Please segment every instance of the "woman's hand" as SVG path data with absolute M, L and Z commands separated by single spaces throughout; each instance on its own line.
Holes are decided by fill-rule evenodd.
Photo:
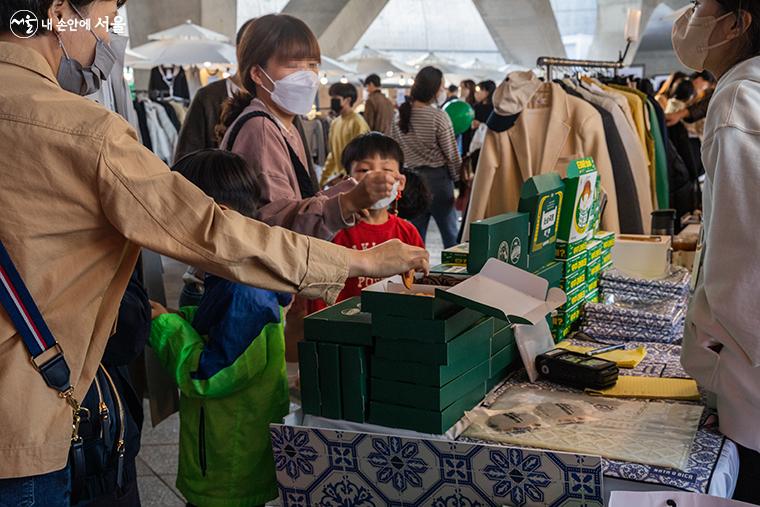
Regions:
M 159 303 L 152 300 L 149 301 L 151 308 L 151 320 L 152 320 L 163 314 L 167 314 L 170 313 L 169 310 Z
M 342 195 L 341 208 L 344 217 L 349 217 L 357 213 L 362 214 L 362 211 L 367 209 L 382 199 L 389 197 L 391 194 L 393 186 L 397 178 L 393 175 L 384 171 L 371 171 L 350 191 Z
M 666 126 L 670 127 L 675 125 L 681 121 L 689 117 L 689 109 L 685 109 L 680 111 L 673 113 L 666 114 Z
M 399 239 L 394 239 L 367 250 L 351 250 L 349 269 L 349 277 L 365 276 L 376 278 L 383 278 L 407 272 L 412 270 L 429 273 L 429 253 L 424 249 L 404 244 Z

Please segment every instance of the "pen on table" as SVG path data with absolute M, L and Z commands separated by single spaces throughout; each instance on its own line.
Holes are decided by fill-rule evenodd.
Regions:
M 590 356 L 597 355 L 608 352 L 625 348 L 625 344 L 619 344 L 615 345 L 607 346 L 592 350 L 585 353 Z

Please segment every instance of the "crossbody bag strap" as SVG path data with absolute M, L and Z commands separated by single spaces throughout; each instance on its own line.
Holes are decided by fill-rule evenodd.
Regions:
M 304 199 L 312 197 L 316 195 L 316 191 L 312 180 L 307 169 L 306 169 L 295 151 L 287 140 L 283 136 L 289 155 L 293 169 L 296 175 L 301 195 Z M 266 118 L 277 126 L 277 122 L 267 113 L 263 111 L 253 111 L 243 115 L 236 121 L 231 130 L 225 147 L 226 151 L 231 151 L 238 136 L 245 123 L 254 118 L 259 117 Z
M 2 242 L 0 240 L 0 302 L 10 318 L 29 353 L 32 365 L 40 374 L 47 385 L 58 392 L 59 396 L 71 406 L 73 411 L 73 421 L 72 442 L 82 444 L 78 432 L 81 406 L 73 395 L 73 387 L 70 380 L 71 372 L 60 346 L 47 325 L 32 296 L 28 290 Z

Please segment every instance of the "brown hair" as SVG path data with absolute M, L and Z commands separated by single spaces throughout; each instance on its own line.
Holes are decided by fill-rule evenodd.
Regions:
M 720 5 L 724 8 L 726 12 L 732 12 L 736 14 L 737 23 L 741 23 L 741 11 L 745 11 L 751 15 L 751 23 L 742 37 L 744 41 L 743 47 L 738 55 L 738 59 L 735 63 L 739 63 L 756 56 L 760 55 L 760 3 L 756 0 L 717 0 Z
M 271 14 L 254 19 L 245 30 L 237 47 L 238 75 L 242 90 L 226 101 L 223 106 L 220 121 L 215 130 L 218 140 L 222 139 L 226 131 L 256 96 L 256 85 L 251 76 L 251 72 L 256 66 L 265 67 L 270 60 L 274 59 L 279 62 L 291 60 L 321 60 L 321 54 L 317 38 L 302 20 L 286 14 Z
M 410 95 L 403 104 L 399 107 L 399 120 L 398 124 L 401 131 L 405 134 L 409 133 L 412 110 L 412 101 L 417 101 L 428 104 L 435 99 L 443 81 L 443 72 L 437 68 L 430 66 L 426 66 L 421 69 L 414 78 L 414 83 L 410 91 Z

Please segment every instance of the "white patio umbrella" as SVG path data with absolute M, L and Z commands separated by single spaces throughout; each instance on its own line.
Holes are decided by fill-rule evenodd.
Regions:
M 127 47 L 125 54 L 125 66 L 132 67 L 146 61 L 146 58 L 142 55 Z
M 192 39 L 164 39 L 148 43 L 132 49 L 134 52 L 144 57 L 146 61 L 135 63 L 134 68 L 150 68 L 160 65 L 233 65 L 237 63 L 235 48 L 227 43 L 215 41 Z
M 153 40 L 182 39 L 201 40 L 224 42 L 229 42 L 229 37 L 195 24 L 191 20 L 187 20 L 184 24 L 178 25 L 169 29 L 154 33 L 148 36 L 148 39 Z
M 453 61 L 438 55 L 433 52 L 430 52 L 422 57 L 408 62 L 417 70 L 427 66 L 435 67 L 442 71 L 445 74 L 460 75 L 462 72 L 461 68 Z
M 495 76 L 502 75 L 502 73 L 497 66 L 492 65 L 477 58 L 462 65 L 462 69 L 470 73 L 473 77 L 484 78 L 492 78 Z
M 378 74 L 382 78 L 393 78 L 400 74 L 411 76 L 415 73 L 414 69 L 400 62 L 394 61 L 390 56 L 378 51 L 365 46 L 362 48 L 351 52 L 340 58 L 340 60 L 353 65 L 357 74 L 364 75 L 374 73 Z
M 339 75 L 337 76 L 353 74 L 357 71 L 355 69 L 336 60 L 326 56 L 322 55 L 320 69 L 320 74 L 325 74 L 329 76 Z

